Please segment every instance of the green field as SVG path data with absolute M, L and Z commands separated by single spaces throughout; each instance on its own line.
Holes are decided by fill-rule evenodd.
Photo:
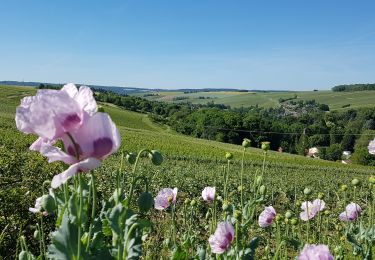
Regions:
M 146 98 L 153 100 L 171 102 L 189 102 L 199 104 L 205 104 L 208 102 L 212 101 L 218 104 L 230 105 L 232 107 L 245 107 L 258 105 L 267 108 L 279 106 L 279 98 L 291 98 L 297 95 L 297 100 L 310 100 L 315 99 L 318 103 L 327 104 L 331 110 L 337 110 L 350 108 L 369 107 L 373 107 L 373 101 L 375 98 L 375 91 L 342 92 L 324 91 L 313 91 L 291 92 L 220 92 L 216 91 L 210 92 L 200 92 L 183 94 L 184 92 L 151 92 L 151 94 L 159 94 L 155 96 L 146 96 Z M 182 100 L 173 100 L 177 97 L 182 97 Z M 349 107 L 343 108 L 343 106 L 351 104 Z M 143 96 L 145 94 L 136 94 L 139 96 Z M 199 99 L 199 97 L 205 97 L 205 99 Z
M 147 115 L 124 110 L 110 104 L 101 104 L 105 112 L 109 113 L 117 125 L 122 135 L 122 150 L 136 152 L 143 148 L 160 150 L 166 159 L 160 167 L 151 166 L 147 160 L 142 160 L 141 167 L 142 174 L 147 176 L 156 175 L 149 190 L 155 195 L 161 187 L 179 187 L 178 205 L 181 205 L 185 198 L 199 198 L 202 189 L 216 182 L 219 195 L 223 189 L 222 178 L 223 168 L 226 164 L 225 153 L 230 151 L 234 156 L 229 178 L 229 186 L 234 198 L 238 197 L 237 188 L 239 184 L 240 164 L 243 148 L 238 145 L 227 144 L 184 136 L 171 132 L 167 127 L 155 124 L 148 119 Z M 12 255 L 15 251 L 15 242 L 21 230 L 25 230 L 25 235 L 30 236 L 30 229 L 26 228 L 37 219 L 26 210 L 34 203 L 40 192 L 40 184 L 62 170 L 62 164 L 58 163 L 48 164 L 46 159 L 34 152 L 28 151 L 28 146 L 37 138 L 17 132 L 14 120 L 15 110 L 21 97 L 35 94 L 35 89 L 18 87 L 0 86 L 0 202 L 6 206 L 0 207 L 0 231 L 9 224 L 0 254 Z M 331 209 L 334 214 L 339 213 L 336 202 L 340 185 L 357 178 L 365 182 L 374 170 L 370 167 L 351 165 L 306 158 L 301 156 L 270 151 L 267 158 L 264 180 L 268 192 L 267 203 L 274 205 L 279 210 L 285 210 L 287 203 L 293 204 L 294 213 L 298 215 L 299 209 L 293 198 L 303 196 L 303 189 L 311 186 L 315 197 L 320 190 L 326 193 L 325 201 L 333 203 Z M 101 198 L 108 197 L 115 184 L 114 173 L 119 166 L 120 154 L 118 153 L 107 159 L 101 167 L 94 171 L 98 179 Z M 264 152 L 256 148 L 248 148 L 245 155 L 244 186 L 249 186 L 255 175 L 262 167 Z M 265 94 L 242 93 L 222 98 L 236 100 L 230 102 L 244 102 L 251 97 L 254 103 L 257 97 L 262 97 L 271 104 L 281 96 L 275 93 Z M 356 94 L 358 99 L 364 100 L 365 92 L 352 93 L 312 92 L 304 96 L 314 95 L 322 100 L 338 100 L 337 95 L 347 95 L 345 101 L 335 103 L 338 107 Z M 149 245 L 156 248 L 154 253 L 164 249 L 157 240 Z M 366 186 L 362 185 L 360 189 L 363 201 L 367 200 Z M 331 239 L 332 244 L 339 242 L 339 237 Z M 153 213 L 151 218 L 158 220 L 158 213 Z M 203 228 L 205 223 L 199 223 L 195 228 Z M 198 219 L 204 220 L 204 212 Z M 130 164 L 125 170 L 130 171 Z M 29 191 L 28 196 L 21 196 Z M 285 97 L 292 96 L 289 92 Z M 152 258 L 157 256 L 150 253 Z M 207 234 L 202 236 L 206 239 Z

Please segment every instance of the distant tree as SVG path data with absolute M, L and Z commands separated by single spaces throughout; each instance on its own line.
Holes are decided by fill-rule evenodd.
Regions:
M 334 144 L 326 148 L 325 155 L 325 159 L 327 160 L 336 161 L 341 159 L 343 150 L 341 145 L 339 144 Z

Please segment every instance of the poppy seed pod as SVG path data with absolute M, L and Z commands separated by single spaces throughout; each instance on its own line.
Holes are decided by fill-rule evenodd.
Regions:
M 233 154 L 229 152 L 226 152 L 225 156 L 227 160 L 232 160 L 233 158 Z
M 137 158 L 136 154 L 135 154 L 131 152 L 132 153 L 128 153 L 125 157 L 129 164 L 134 164 L 136 160 L 136 156 Z
M 292 218 L 294 219 L 291 219 L 290 223 L 293 225 L 297 225 L 298 223 L 298 219 L 296 218 Z
M 43 209 L 49 213 L 52 213 L 56 208 L 56 206 L 54 198 L 50 195 L 43 195 L 42 198 L 41 204 Z
M 270 149 L 270 142 L 266 141 L 267 142 L 262 142 L 261 145 L 261 149 L 265 151 L 271 150 Z
M 288 219 L 290 219 L 292 217 L 292 213 L 289 209 L 285 214 L 285 218 Z
M 155 150 L 151 150 L 151 153 L 149 153 L 149 157 L 154 165 L 158 165 L 157 166 L 162 164 L 163 160 L 163 156 L 162 155 L 159 151 Z
M 192 206 L 193 207 L 197 205 L 197 202 L 194 198 L 192 201 L 191 199 L 190 206 Z
M 141 212 L 145 212 L 149 211 L 152 207 L 153 205 L 153 199 L 152 195 L 148 192 L 144 192 L 142 193 L 141 193 L 139 198 L 138 199 L 138 206 Z
M 261 176 L 257 176 L 256 181 L 256 185 L 258 185 L 262 184 L 263 181 L 263 177 Z
M 39 230 L 35 230 L 33 235 L 35 239 L 39 241 L 41 237 Z
M 251 146 L 251 140 L 250 140 L 246 138 L 245 138 L 242 143 L 242 146 L 245 148 L 247 148 Z

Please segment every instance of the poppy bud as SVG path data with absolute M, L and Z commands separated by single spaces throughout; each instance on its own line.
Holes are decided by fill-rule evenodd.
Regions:
M 298 223 L 298 219 L 297 218 L 293 218 L 292 220 L 291 218 L 291 224 L 293 225 L 297 225 Z
M 221 196 L 217 196 L 216 198 L 218 201 L 222 201 L 223 200 Z
M 348 186 L 344 184 L 345 185 L 341 185 L 341 189 L 340 187 L 341 191 L 346 191 L 348 188 Z
M 270 149 L 270 142 L 262 142 L 261 145 L 261 149 L 265 151 L 271 150 Z
M 244 189 L 242 185 L 239 185 L 237 189 L 239 193 L 240 192 L 244 190 Z
M 20 260 L 25 260 L 34 259 L 30 253 L 26 251 L 21 251 L 18 258 Z
M 224 201 L 222 207 L 223 210 L 226 211 L 229 209 L 229 202 L 228 201 Z
M 324 193 L 320 192 L 318 194 L 318 199 L 323 199 L 325 195 Z
M 371 176 L 369 179 L 369 181 L 371 184 L 375 184 L 375 176 Z
M 285 218 L 288 219 L 290 219 L 292 217 L 292 213 L 289 209 L 285 214 Z
M 54 198 L 50 195 L 43 195 L 42 198 L 42 202 L 41 204 L 43 209 L 49 213 L 52 213 L 55 209 L 56 207 Z
M 40 240 L 41 237 L 40 234 L 39 230 L 35 230 L 33 235 L 36 240 Z
M 242 143 L 242 145 L 245 149 L 246 148 L 250 147 L 251 143 L 251 141 L 249 139 L 245 138 Z
M 278 214 L 277 216 L 276 214 L 275 220 L 278 222 L 282 220 L 282 216 Z
M 158 151 L 156 150 L 152 150 L 150 154 L 149 152 L 149 157 L 154 165 L 161 165 L 162 161 L 163 163 L 163 158 L 162 154 Z
M 233 214 L 233 217 L 237 220 L 239 220 L 240 219 L 242 214 L 241 211 L 237 210 L 235 210 Z
M 197 202 L 194 198 L 193 200 L 191 200 L 190 204 L 193 208 L 197 203 Z
M 188 198 L 186 198 L 184 202 L 185 205 L 186 203 L 186 205 L 190 203 L 190 199 Z
M 325 210 L 324 213 L 326 215 L 328 215 L 332 212 L 329 210 Z
M 361 183 L 360 182 L 359 180 L 355 178 L 355 180 L 354 178 L 351 182 L 353 186 L 357 186 Z
M 233 158 L 233 154 L 229 152 L 226 152 L 225 156 L 227 160 L 232 160 Z
M 263 177 L 261 176 L 257 176 L 256 181 L 256 185 L 260 185 L 263 181 Z
M 153 204 L 153 199 L 152 195 L 148 192 L 145 192 L 141 193 L 139 198 L 138 199 L 138 207 L 141 212 L 146 212 L 150 210 Z
M 88 236 L 89 238 L 88 233 L 89 232 L 86 232 L 82 235 L 81 240 L 81 241 L 83 245 L 87 245 L 88 241 Z
M 304 191 L 303 191 L 305 195 L 310 195 L 312 191 L 311 190 L 310 188 L 305 188 Z
M 259 191 L 260 194 L 263 195 L 266 193 L 266 187 L 267 186 L 264 185 L 260 186 Z
M 137 158 L 136 154 L 135 154 L 131 152 L 132 153 L 129 153 L 125 156 L 127 157 L 125 157 L 129 164 L 134 164 L 136 160 L 136 156 Z

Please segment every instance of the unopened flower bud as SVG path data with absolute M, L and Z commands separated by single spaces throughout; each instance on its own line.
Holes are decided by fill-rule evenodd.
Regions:
M 251 143 L 251 140 L 250 140 L 246 138 L 245 137 L 242 143 L 242 145 L 245 149 L 246 148 L 250 147 Z
M 160 152 L 156 150 L 152 150 L 150 154 L 149 152 L 149 157 L 154 165 L 161 165 L 163 161 L 163 157 L 161 153 Z
M 237 220 L 239 220 L 240 219 L 242 214 L 241 211 L 237 210 L 235 210 L 233 214 L 233 217 Z
M 131 152 L 132 153 L 128 153 L 125 157 L 125 158 L 128 162 L 130 164 L 134 164 L 136 161 L 136 156 L 137 158 L 136 154 L 135 154 Z
M 244 190 L 244 189 L 242 185 L 239 185 L 237 189 L 239 193 L 240 192 Z
M 267 186 L 264 185 L 260 186 L 259 191 L 260 194 L 263 195 L 266 193 L 266 187 Z
M 321 192 L 319 192 L 318 195 L 318 199 L 323 199 L 325 196 L 325 194 Z
M 375 184 L 375 176 L 371 176 L 369 179 L 369 181 L 371 184 Z
M 331 211 L 327 209 L 327 210 L 324 211 L 324 215 L 328 215 L 332 212 Z
M 257 186 L 261 184 L 262 184 L 263 180 L 263 177 L 261 176 L 257 176 L 256 180 L 256 184 Z
M 304 191 L 303 191 L 305 195 L 310 195 L 312 191 L 311 190 L 310 188 L 305 188 Z
M 49 213 L 52 213 L 56 208 L 56 206 L 54 198 L 50 195 L 49 194 L 47 195 L 43 195 L 42 198 L 42 202 L 41 204 L 43 209 Z
M 39 241 L 41 237 L 40 234 L 39 230 L 35 230 L 33 235 L 35 239 Z
M 188 198 L 186 198 L 184 202 L 185 205 L 186 203 L 186 205 L 190 203 L 190 199 Z
M 282 220 L 282 216 L 279 214 L 277 214 L 275 218 L 276 221 L 278 222 Z
M 354 178 L 351 182 L 353 186 L 357 186 L 361 183 L 360 182 L 359 180 L 355 178 L 355 180 Z
M 290 223 L 293 225 L 297 225 L 298 223 L 298 219 L 296 218 L 292 218 L 294 219 L 291 219 Z
M 222 201 L 224 199 L 220 196 L 218 196 L 216 197 L 217 201 Z
M 265 141 L 267 142 L 262 142 L 261 145 L 261 149 L 265 151 L 271 150 L 270 149 L 270 142 Z
M 138 208 L 139 208 L 141 212 L 145 212 L 149 211 L 152 207 L 154 201 L 152 195 L 148 192 L 144 192 L 142 193 L 141 193 L 139 198 L 138 199 Z M 169 202 L 169 197 L 168 200 Z M 173 201 L 173 198 L 172 199 Z
M 292 213 L 289 209 L 285 214 L 285 218 L 288 219 L 290 219 L 292 217 Z
M 342 190 L 340 191 L 346 191 L 348 188 L 348 186 L 344 184 L 345 185 L 341 185 L 340 189 Z
M 193 200 L 191 200 L 190 204 L 193 208 L 197 203 L 197 202 L 194 198 Z
M 225 156 L 227 160 L 232 160 L 233 158 L 233 154 L 229 152 L 226 152 Z
M 229 209 L 229 205 L 230 206 L 228 201 L 224 201 L 222 207 L 223 210 L 226 211 Z

